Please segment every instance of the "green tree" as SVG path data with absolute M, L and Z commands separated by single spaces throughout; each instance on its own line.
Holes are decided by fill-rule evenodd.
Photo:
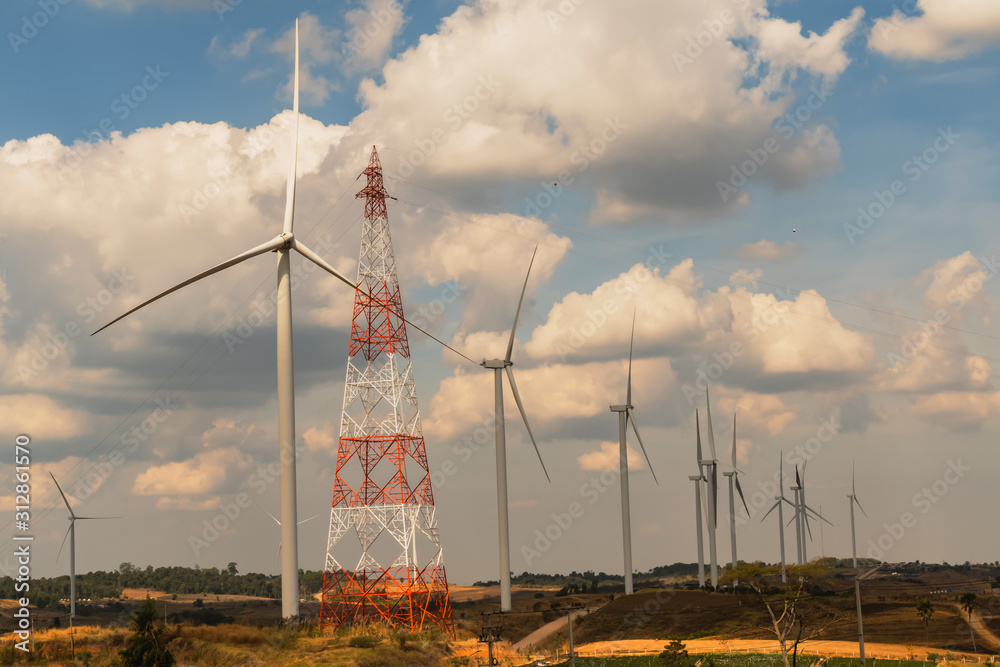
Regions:
M 934 613 L 934 608 L 932 602 L 928 599 L 922 599 L 917 604 L 916 609 L 918 616 L 922 619 L 925 624 L 925 647 L 929 647 L 929 623 Z
M 742 590 L 767 611 L 769 622 L 767 629 L 776 637 L 785 667 L 794 667 L 797 662 L 797 651 L 799 644 L 818 637 L 826 627 L 840 619 L 835 613 L 821 611 L 817 613 L 807 610 L 803 600 L 808 596 L 808 585 L 816 579 L 826 575 L 828 569 L 824 563 L 814 562 L 799 566 L 793 565 L 786 567 L 788 585 L 781 586 L 779 568 L 758 563 L 749 564 L 730 569 L 721 577 L 721 583 L 730 584 L 739 580 Z M 774 580 L 774 588 L 767 580 Z M 791 664 L 788 653 L 792 653 Z
M 149 598 L 134 612 L 131 627 L 133 634 L 127 641 L 119 656 L 124 667 L 174 667 L 175 659 L 162 641 L 162 626 L 158 619 L 158 615 L 153 601 Z
M 660 660 L 670 667 L 683 667 L 689 664 L 689 656 L 685 646 L 682 641 L 675 639 L 665 646 L 665 650 L 659 654 Z
M 977 598 L 976 593 L 968 592 L 961 595 L 959 602 L 962 609 L 967 613 L 969 620 L 970 634 L 973 642 L 974 652 L 978 652 L 975 641 L 975 635 L 972 624 L 972 614 L 978 606 L 976 599 Z

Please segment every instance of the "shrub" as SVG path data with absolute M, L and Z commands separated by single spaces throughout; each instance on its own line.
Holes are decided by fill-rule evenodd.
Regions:
M 666 646 L 664 651 L 660 653 L 659 658 L 665 664 L 672 667 L 683 667 L 689 664 L 690 661 L 689 656 L 684 644 L 680 640 L 674 639 Z
M 379 644 L 380 640 L 378 637 L 360 635 L 349 638 L 348 646 L 354 648 L 362 648 L 369 649 L 373 648 Z

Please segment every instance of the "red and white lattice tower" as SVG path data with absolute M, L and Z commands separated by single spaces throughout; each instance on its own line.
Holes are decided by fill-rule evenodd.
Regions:
M 364 621 L 381 621 L 418 630 L 431 623 L 453 633 L 452 615 L 411 362 L 390 235 L 381 167 L 374 147 L 365 173 L 368 185 L 356 195 L 365 198 L 364 222 L 356 292 L 321 605 L 320 626 L 333 626 Z M 337 558 L 355 558 L 361 549 L 356 564 L 339 562 Z

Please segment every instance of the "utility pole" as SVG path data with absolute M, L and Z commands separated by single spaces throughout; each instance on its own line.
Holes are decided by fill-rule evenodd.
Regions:
M 855 577 L 855 588 L 858 628 L 860 667 L 866 667 L 863 624 L 861 601 L 861 590 L 860 581 L 878 571 L 879 565 Z
M 493 644 L 501 641 L 502 625 L 502 612 L 482 612 L 484 617 L 481 631 L 478 642 L 488 644 L 488 663 L 489 667 L 493 667 L 499 665 L 499 661 L 493 657 Z M 493 625 L 493 617 L 494 613 L 499 614 L 499 625 Z

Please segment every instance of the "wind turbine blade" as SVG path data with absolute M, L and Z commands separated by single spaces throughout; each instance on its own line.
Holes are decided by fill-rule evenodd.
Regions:
M 750 514 L 739 480 L 738 475 L 734 475 L 734 479 L 737 491 L 743 504 L 749 518 Z
M 286 205 L 283 226 L 283 232 L 290 235 L 293 230 L 295 195 L 297 175 L 297 154 L 299 123 L 299 36 L 298 19 L 296 19 L 295 32 L 295 45 L 293 87 L 293 142 L 291 154 L 291 164 L 286 189 Z
M 855 502 L 866 518 L 868 518 L 867 514 L 855 496 L 852 496 L 854 502 Z
M 266 509 L 251 498 L 251 502 L 264 512 L 270 517 L 280 526 L 281 524 L 279 520 L 272 514 Z
M 276 559 L 275 561 L 277 565 L 279 563 L 281 548 L 281 542 L 279 539 L 276 554 Z
M 531 258 L 517 307 L 505 358 L 505 362 L 511 363 L 512 352 L 515 339 L 515 334 L 520 312 L 527 286 L 531 268 L 536 255 L 538 246 L 536 245 Z
M 536 454 L 547 479 L 551 484 L 551 480 L 548 473 L 535 440 L 518 391 L 511 367 L 509 365 L 505 368 L 512 393 L 527 430 L 532 443 L 535 449 Z
M 801 479 L 799 475 L 798 465 L 796 464 L 795 468 L 796 484 L 799 488 L 802 488 L 802 484 Z
M 131 314 L 152 303 L 170 294 L 202 279 L 256 256 L 278 248 L 287 242 L 285 236 L 278 236 L 264 244 L 260 245 L 211 268 L 147 300 L 111 321 L 92 333 L 91 336 L 95 335 Z
M 783 498 L 783 449 L 779 453 L 779 482 L 780 494 Z
M 809 523 L 809 517 L 808 513 L 803 512 L 803 522 L 805 525 L 808 535 L 810 541 L 814 541 L 811 534 L 811 529 Z
M 61 553 L 65 545 L 65 543 L 72 529 L 72 522 L 66 533 L 62 542 L 59 550 L 57 556 L 56 563 L 58 563 L 60 556 L 61 558 Z
M 70 505 L 66 496 L 63 492 L 54 475 L 50 471 L 50 475 L 64 501 L 69 512 L 72 518 L 76 518 L 74 513 Z
M 781 501 L 782 500 L 778 500 L 765 514 L 762 518 L 761 521 L 762 522 L 769 516 L 772 511 L 778 507 Z
M 852 458 L 852 495 L 853 497 L 856 493 L 855 482 L 855 462 Z
M 795 504 L 791 501 L 786 498 L 782 495 L 781 500 L 797 511 L 797 508 Z
M 631 409 L 627 409 L 626 416 L 631 423 L 633 430 L 640 445 L 640 447 L 646 460 L 655 482 L 658 486 L 658 481 L 641 438 Z
M 96 517 L 95 517 L 77 516 L 74 518 L 77 520 L 92 520 L 113 519 L 121 519 L 125 517 L 121 516 Z
M 634 308 L 633 315 L 630 344 L 627 384 L 627 393 L 626 404 L 627 408 L 631 408 L 631 385 L 632 363 L 634 340 L 635 316 L 635 309 Z
M 711 416 L 708 390 L 706 387 L 706 428 L 707 438 L 712 461 L 717 460 Z
M 295 250 L 321 268 L 351 287 L 356 290 L 360 289 L 357 284 L 350 280 L 298 240 L 295 239 L 292 246 Z M 408 319 L 400 312 L 394 313 L 410 326 L 436 342 L 472 363 L 478 365 L 475 361 L 453 347 L 431 334 Z
M 737 460 L 736 443 L 736 413 L 734 410 L 733 429 L 732 456 L 732 468 L 736 469 Z
M 297 525 L 301 525 L 309 521 L 318 517 L 319 515 L 317 514 L 301 521 L 299 521 Z
M 697 455 L 699 470 L 701 473 L 701 467 L 703 459 L 703 455 L 702 450 L 700 432 L 700 424 L 698 412 L 696 409 L 696 439 Z
M 805 516 L 808 523 L 808 513 L 812 513 L 816 518 L 825 522 L 829 525 L 833 526 L 833 524 L 824 517 L 810 507 L 804 506 L 807 511 L 804 516 Z
M 786 527 L 790 526 L 796 519 L 796 517 L 794 513 L 792 517 L 786 524 Z

